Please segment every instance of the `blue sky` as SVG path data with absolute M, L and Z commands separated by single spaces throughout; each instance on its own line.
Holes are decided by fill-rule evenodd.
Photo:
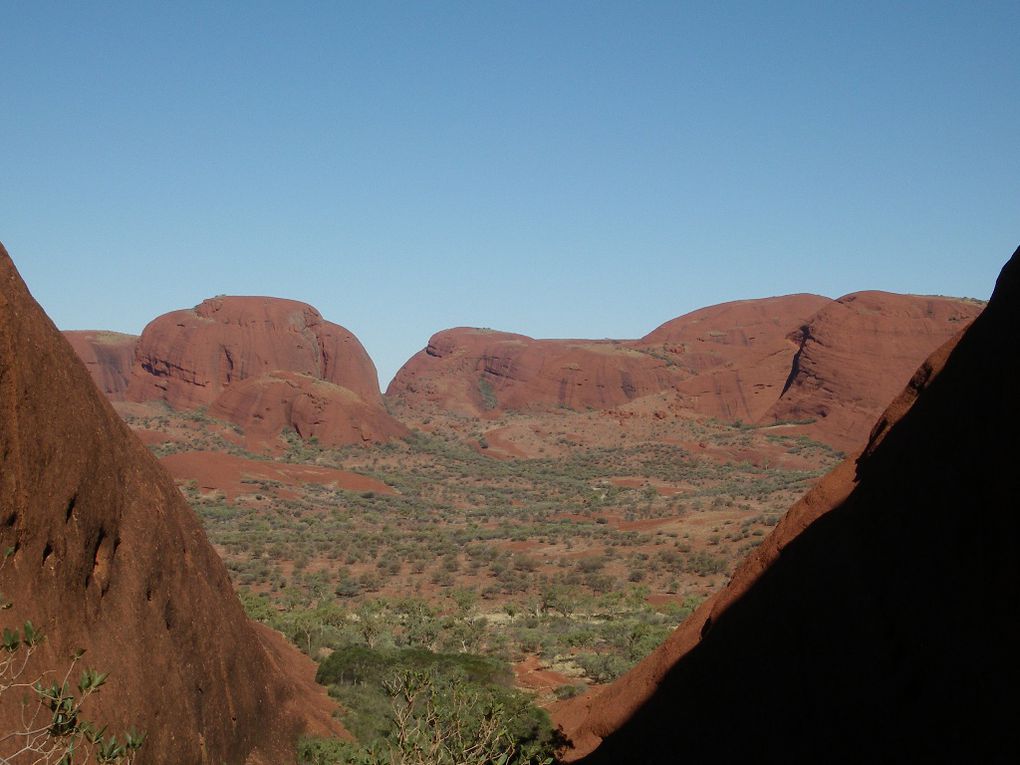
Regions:
M 31 289 L 59 327 L 138 331 L 155 316 L 220 293 L 273 295 L 304 300 L 360 336 L 379 368 L 383 385 L 433 332 L 455 325 L 488 326 L 543 337 L 637 337 L 687 310 L 727 300 L 804 291 L 834 296 L 864 288 L 987 297 L 1000 267 L 1020 241 L 1020 70 L 1014 53 L 1020 3 L 708 2 L 49 3 L 0 1 L 0 235 Z

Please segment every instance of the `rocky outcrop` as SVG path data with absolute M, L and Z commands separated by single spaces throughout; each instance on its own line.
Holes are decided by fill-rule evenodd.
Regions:
M 779 388 L 766 404 L 750 404 L 759 391 L 784 380 L 796 348 L 786 335 L 830 300 L 818 296 L 796 295 L 784 297 L 742 301 L 702 309 L 666 323 L 640 340 L 538 340 L 522 335 L 471 328 L 450 329 L 433 335 L 427 347 L 406 362 L 388 388 L 386 394 L 411 406 L 431 405 L 466 416 L 565 408 L 577 410 L 614 408 L 639 397 L 675 389 L 691 392 L 686 401 L 690 408 L 720 416 L 748 420 L 774 402 Z
M 252 297 L 217 297 L 205 301 L 194 309 L 177 311 L 158 317 L 145 328 L 137 346 L 135 366 L 126 397 L 133 401 L 164 400 L 177 410 L 211 405 L 225 388 L 234 383 L 280 370 L 307 375 L 350 390 L 368 404 L 381 403 L 375 367 L 361 343 L 347 329 L 322 319 L 318 311 L 304 303 L 276 298 Z
M 861 456 L 844 462 L 790 510 L 771 536 L 741 564 L 727 588 L 701 606 L 657 651 L 601 694 L 568 703 L 556 714 L 575 746 L 569 757 L 589 764 L 685 761 L 880 761 L 1009 761 L 1020 743 L 1014 715 L 1018 671 L 1013 626 L 1020 597 L 1020 558 L 1014 549 L 1020 523 L 1014 510 L 1017 450 L 1008 437 L 1020 424 L 1020 401 L 1014 393 L 1020 370 L 1020 249 L 1004 269 L 988 307 L 957 340 L 949 340 L 924 363 L 876 425 Z
M 763 416 L 762 421 L 813 421 L 812 433 L 826 442 L 848 451 L 860 448 L 876 416 L 906 384 L 922 358 L 968 325 L 981 311 L 983 304 L 974 301 L 870 291 L 848 295 L 823 308 L 790 337 L 800 346 L 782 395 Z
M 40 667 L 62 668 L 75 648 L 85 648 L 87 664 L 112 673 L 90 714 L 117 729 L 132 725 L 149 733 L 143 756 L 146 763 L 292 763 L 295 739 L 302 730 L 332 728 L 329 701 L 311 684 L 311 662 L 246 619 L 223 566 L 169 475 L 130 431 L 96 389 L 84 365 L 29 294 L 6 252 L 0 247 L 0 548 L 12 551 L 0 572 L 0 589 L 15 605 L 2 615 L 5 626 L 30 619 L 49 636 L 37 658 Z M 21 710 L 5 698 L 0 713 L 3 731 L 14 726 Z
M 65 331 L 64 334 L 78 356 L 85 364 L 98 388 L 112 400 L 121 400 L 130 382 L 136 344 L 139 338 L 133 335 L 103 331 Z
M 388 415 L 378 401 L 368 403 L 351 390 L 305 374 L 283 371 L 257 376 L 229 385 L 208 410 L 212 416 L 238 424 L 242 427 L 247 448 L 252 451 L 272 450 L 281 444 L 280 433 L 290 428 L 303 440 L 315 439 L 321 446 L 332 447 L 362 443 L 379 443 L 408 435 L 408 429 Z
M 680 408 L 726 421 L 752 424 L 801 423 L 800 431 L 846 451 L 856 449 L 867 437 L 869 426 L 925 357 L 979 314 L 983 305 L 974 301 L 864 291 L 836 301 L 810 293 L 732 302 L 701 309 L 667 322 L 637 341 L 536 340 L 525 336 L 488 330 L 459 328 L 440 332 L 400 369 L 386 395 L 410 409 L 433 409 L 465 416 L 493 416 L 515 411 L 610 409 L 647 395 L 671 392 Z
M 285 445 L 279 434 L 293 428 L 304 439 L 315 437 L 324 445 L 334 446 L 385 441 L 407 435 L 407 429 L 387 414 L 384 407 L 373 362 L 357 338 L 345 328 L 324 320 L 315 308 L 295 301 L 260 297 L 216 297 L 192 309 L 161 315 L 146 327 L 140 338 L 101 332 L 65 332 L 99 387 L 111 400 L 137 402 L 162 401 L 178 411 L 207 407 L 217 417 L 242 427 L 247 447 L 256 451 L 277 451 Z
M 702 414 L 728 421 L 757 422 L 780 395 L 798 348 L 790 337 L 791 328 L 798 327 L 833 301 L 828 298 L 810 294 L 797 294 L 782 297 L 737 301 L 704 308 L 665 323 L 634 344 L 648 352 L 656 352 L 675 366 L 686 371 L 690 375 L 675 386 L 686 406 Z
M 615 341 L 563 340 L 537 340 L 521 335 L 482 329 L 458 328 L 439 332 L 430 339 L 428 346 L 405 364 L 387 389 L 387 396 L 413 404 L 423 403 L 465 416 L 486 416 L 508 411 L 608 408 L 668 387 L 674 375 L 664 361 Z

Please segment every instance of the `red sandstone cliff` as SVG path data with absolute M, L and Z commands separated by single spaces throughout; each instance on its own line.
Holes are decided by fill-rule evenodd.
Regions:
M 82 359 L 96 384 L 101 391 L 113 400 L 120 400 L 129 385 L 138 336 L 104 331 L 64 331 L 64 335 L 69 341 L 76 354 Z
M 412 403 L 424 402 L 458 414 L 476 416 L 519 410 L 546 410 L 562 407 L 578 410 L 612 407 L 668 387 L 674 375 L 661 360 L 613 341 L 571 340 L 537 340 L 521 335 L 481 329 L 457 328 L 438 333 L 431 338 L 427 347 L 404 365 L 388 388 L 386 395 Z
M 847 451 L 859 448 L 878 413 L 890 402 L 909 380 L 922 358 L 966 326 L 981 312 L 982 304 L 957 299 L 897 294 L 872 291 L 851 294 L 830 303 L 790 336 L 799 346 L 784 392 L 763 417 L 763 421 L 815 420 L 811 430 L 827 442 Z
M 136 351 L 136 365 L 126 398 L 136 401 L 162 399 L 178 410 L 210 405 L 229 384 L 280 370 L 304 374 L 348 389 L 368 403 L 379 403 L 380 397 L 375 367 L 360 342 L 345 328 L 324 320 L 313 307 L 291 300 L 257 297 L 219 297 L 206 300 L 194 309 L 176 311 L 156 318 L 144 329 Z
M 61 667 L 75 648 L 87 648 L 86 663 L 112 673 L 90 714 L 117 729 L 133 725 L 148 732 L 144 763 L 258 763 L 269 765 L 293 761 L 294 738 L 305 728 L 332 728 L 329 700 L 311 683 L 312 664 L 272 634 L 246 620 L 222 564 L 168 474 L 133 435 L 94 386 L 84 365 L 31 297 L 6 252 L 0 246 L 0 548 L 14 550 L 0 573 L 0 588 L 15 606 L 2 614 L 5 626 L 30 618 L 49 636 L 40 657 L 42 666 Z M 17 703 L 0 707 L 0 725 L 9 730 L 19 712 Z
M 146 327 L 140 338 L 97 332 L 65 332 L 99 387 L 110 399 L 140 402 L 160 400 L 179 410 L 207 407 L 217 417 L 242 427 L 248 449 L 271 452 L 282 447 L 281 431 L 292 428 L 303 438 L 315 437 L 326 446 L 385 441 L 404 436 L 408 430 L 387 414 L 382 402 L 375 366 L 357 338 L 345 328 L 324 320 L 313 307 L 291 300 L 259 297 L 220 297 L 206 300 L 194 309 L 177 311 L 158 317 Z
M 832 302 L 829 298 L 808 294 L 799 294 L 780 297 L 730 302 L 698 310 L 667 322 L 634 344 L 648 351 L 656 350 L 672 364 L 689 372 L 687 379 L 677 382 L 677 389 L 688 407 L 703 414 L 729 421 L 756 422 L 780 395 L 797 351 L 797 346 L 789 337 L 791 328 L 799 326 Z
M 253 377 L 231 384 L 217 398 L 209 410 L 212 416 L 238 424 L 243 428 L 246 446 L 253 451 L 272 450 L 279 442 L 279 435 L 286 429 L 292 429 L 304 440 L 315 438 L 321 446 L 332 447 L 363 443 L 377 443 L 406 436 L 409 432 L 406 427 L 388 415 L 378 400 L 367 402 L 350 389 L 307 375 L 286 371 L 276 371 L 257 377 Z
M 387 396 L 411 408 L 435 408 L 466 416 L 493 416 L 513 411 L 609 409 L 650 394 L 673 391 L 680 406 L 710 417 L 753 424 L 811 420 L 799 430 L 841 449 L 852 450 L 865 441 L 871 424 L 926 356 L 980 313 L 979 302 L 866 291 L 835 300 L 808 294 L 739 301 L 708 307 L 669 321 L 637 341 L 538 340 L 510 333 L 464 328 L 442 331 L 403 366 L 387 389 Z

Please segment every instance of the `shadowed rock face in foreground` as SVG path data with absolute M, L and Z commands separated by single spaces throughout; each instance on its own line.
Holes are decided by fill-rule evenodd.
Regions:
M 86 648 L 86 664 L 112 673 L 88 714 L 118 731 L 133 726 L 148 733 L 144 763 L 261 763 L 265 765 L 293 762 L 295 740 L 300 731 L 332 729 L 329 701 L 312 683 L 313 666 L 278 636 L 247 620 L 231 588 L 226 571 L 168 474 L 127 428 L 93 384 L 84 365 L 30 295 L 5 250 L 0 245 L 0 548 L 14 551 L 0 572 L 0 589 L 15 605 L 3 614 L 4 626 L 30 619 L 48 636 L 38 657 L 40 668 L 63 669 L 75 648 Z M 21 705 L 5 697 L 0 710 L 0 732 L 14 729 Z
M 1020 747 L 1020 728 L 1016 724 L 1018 673 L 1016 618 L 1020 610 L 1020 560 L 1016 470 L 1020 427 L 1020 249 L 1003 270 L 989 306 L 957 342 L 935 352 L 879 421 L 862 456 L 841 465 L 793 508 L 771 537 L 740 566 L 731 584 L 686 621 L 659 650 L 601 694 L 566 706 L 559 716 L 576 749 L 586 765 L 687 761 L 1010 761 Z

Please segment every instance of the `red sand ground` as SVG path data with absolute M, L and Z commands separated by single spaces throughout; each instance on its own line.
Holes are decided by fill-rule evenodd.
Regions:
M 228 500 L 233 500 L 237 495 L 254 493 L 263 491 L 250 484 L 243 483 L 242 479 L 277 481 L 290 486 L 299 486 L 305 484 L 317 484 L 357 492 L 371 491 L 384 494 L 395 493 L 392 488 L 375 479 L 347 471 L 330 468 L 269 461 L 253 460 L 222 453 L 197 451 L 165 456 L 160 461 L 178 481 L 195 481 L 198 489 L 204 492 L 222 491 Z

